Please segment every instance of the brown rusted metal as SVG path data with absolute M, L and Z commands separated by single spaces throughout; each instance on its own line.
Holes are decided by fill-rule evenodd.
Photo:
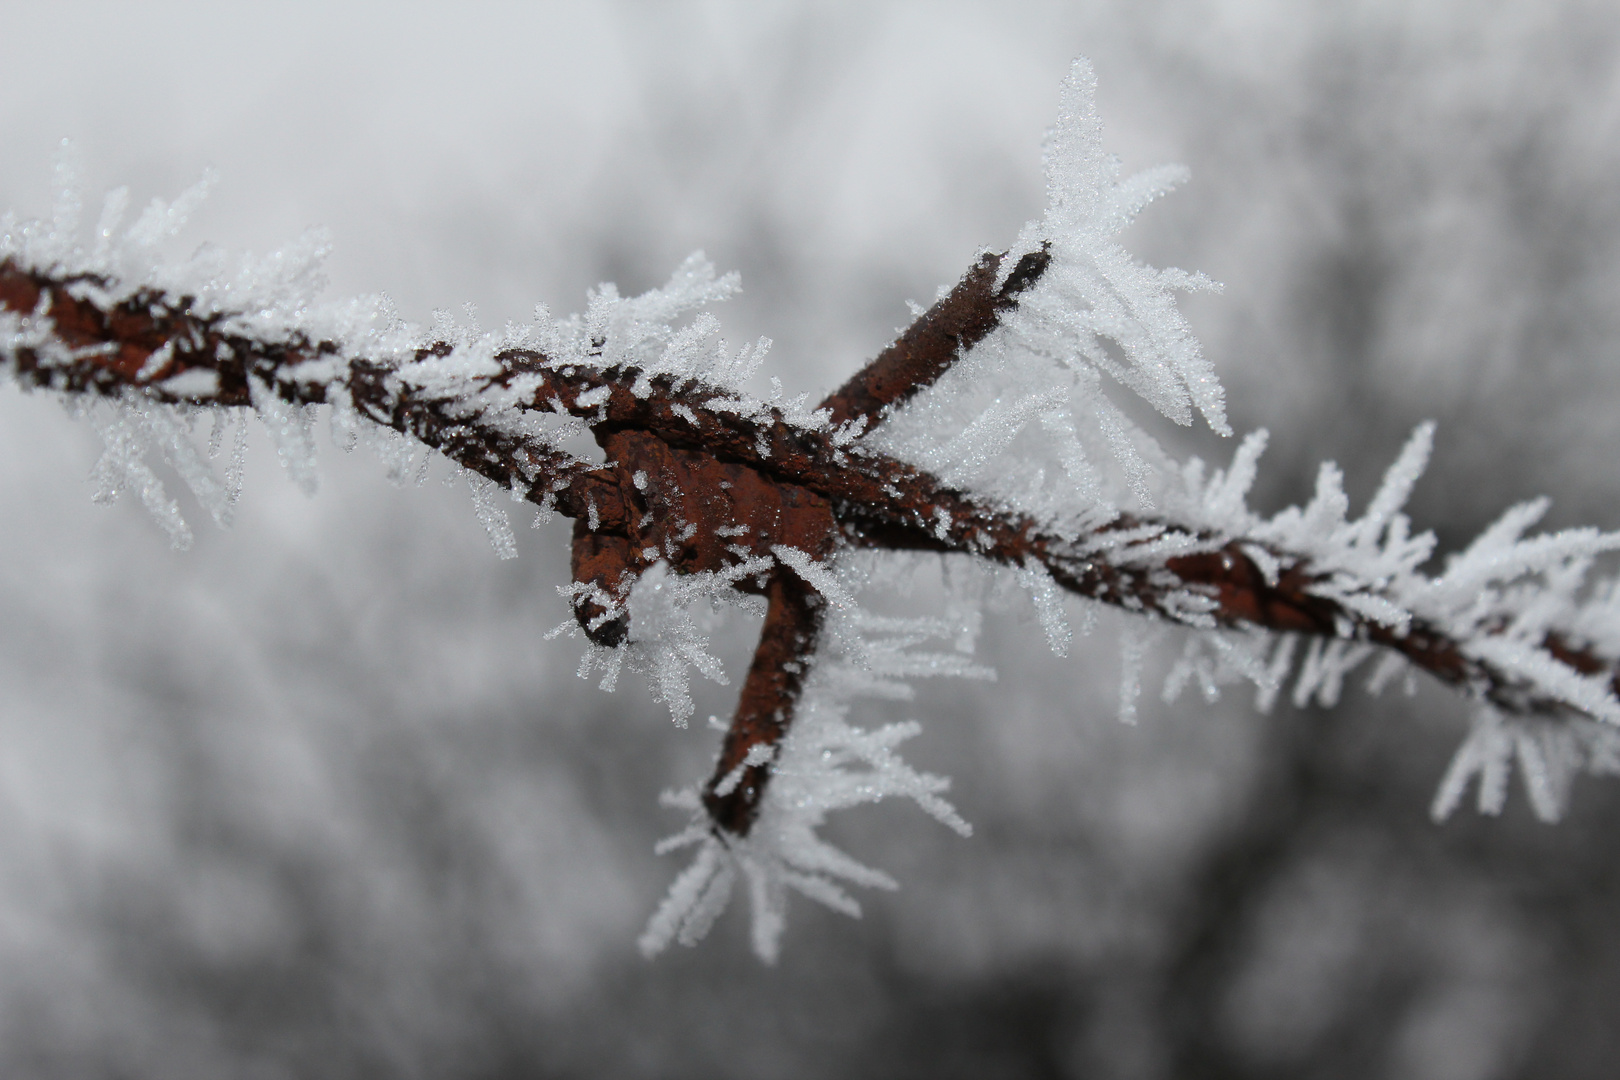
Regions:
M 591 531 L 586 519 L 575 519 L 571 553 L 571 572 L 573 581 L 590 587 L 588 591 L 576 593 L 572 600 L 572 607 L 577 621 L 588 638 L 597 645 L 612 648 L 624 643 L 628 637 L 629 616 L 623 605 L 634 579 L 645 566 L 625 536 L 603 531 Z
M 141 291 L 103 311 L 91 297 L 107 283 L 87 276 L 58 281 L 20 270 L 8 260 L 0 261 L 0 306 L 17 314 L 43 313 L 53 324 L 55 339 L 70 355 L 49 357 L 28 349 L 17 350 L 14 373 L 21 383 L 80 394 L 118 396 L 133 390 L 158 401 L 215 407 L 251 405 L 250 377 L 259 380 L 270 392 L 292 404 L 323 404 L 328 398 L 324 381 L 298 378 L 292 372 L 299 364 L 341 354 L 338 344 L 293 335 L 279 341 L 264 341 L 228 330 L 224 315 L 197 316 L 190 298 L 173 298 Z M 347 375 L 337 381 L 365 417 L 412 436 L 473 471 L 507 488 L 522 487 L 540 504 L 549 492 L 558 509 L 571 515 L 577 487 L 589 483 L 590 466 L 557 451 L 491 425 L 472 424 L 459 407 L 460 397 L 400 385 L 389 367 L 366 358 L 347 359 Z M 168 379 L 195 370 L 211 371 L 218 379 L 213 391 L 201 398 L 164 389 Z M 167 346 L 169 355 L 149 371 L 152 357 Z M 431 355 L 433 345 L 418 354 Z
M 625 536 L 649 563 L 662 559 L 683 572 L 721 571 L 746 560 L 769 555 L 775 546 L 794 546 L 821 560 L 831 551 L 837 527 L 829 500 L 804 487 L 766 477 L 750 465 L 722 460 L 702 451 L 675 448 L 648 431 L 621 430 L 608 433 L 601 442 L 611 461 L 625 508 Z
M 748 763 L 748 755 L 755 747 L 779 748 L 793 718 L 794 710 L 812 661 L 822 621 L 823 601 L 811 588 L 793 574 L 778 569 L 766 586 L 768 607 L 759 642 L 710 782 L 706 783 L 703 801 L 714 827 L 735 836 L 746 835 L 754 823 L 771 774 L 770 761 Z
M 1039 563 L 1068 591 L 1149 616 L 1174 617 L 1170 594 L 1191 590 L 1214 600 L 1212 616 L 1219 625 L 1369 641 L 1398 651 L 1417 667 L 1515 713 L 1569 711 L 1463 651 L 1460 642 L 1421 620 L 1398 632 L 1311 591 L 1324 575 L 1303 555 L 1272 550 L 1279 572 L 1269 580 L 1239 544 L 1213 536 L 1193 536 L 1211 550 L 1165 558 L 1154 568 L 1115 562 L 1016 513 L 973 497 L 912 466 L 855 443 L 841 446 L 830 431 L 793 427 L 770 408 L 741 409 L 730 392 L 622 368 L 558 367 L 534 350 L 510 349 L 496 355 L 501 369 L 481 384 L 434 392 L 397 377 L 396 365 L 344 356 L 331 383 L 363 416 L 419 439 L 472 471 L 574 519 L 573 566 L 576 618 L 597 645 L 619 646 L 635 634 L 621 605 L 634 579 L 660 559 L 682 572 L 722 571 L 789 545 L 820 561 L 842 544 L 894 549 L 966 552 L 1016 567 Z M 107 283 L 90 278 L 58 280 L 0 261 L 0 309 L 51 319 L 53 349 L 17 349 L 11 367 L 21 383 L 85 395 L 140 394 L 152 400 L 206 406 L 250 405 L 250 379 L 292 405 L 326 402 L 328 382 L 296 377 L 297 364 L 341 355 L 337 345 L 296 336 L 264 342 L 231 330 L 225 316 L 198 316 L 189 300 L 141 292 L 103 310 L 94 298 Z M 715 827 L 738 837 L 751 829 L 770 775 L 769 763 L 746 764 L 751 748 L 778 747 L 788 731 L 821 625 L 821 601 L 810 587 L 778 564 L 743 577 L 736 586 L 768 598 L 765 627 L 704 801 Z M 825 403 L 836 424 L 864 418 L 871 424 L 942 375 L 963 352 L 985 337 L 1048 267 L 1045 249 L 1026 255 L 997 289 L 1001 256 L 984 255 L 953 290 Z M 510 388 L 520 375 L 532 389 L 519 407 L 587 419 L 609 462 L 594 466 L 481 417 L 467 396 L 485 388 Z M 1617 661 L 1554 632 L 1542 643 L 1556 659 L 1586 675 L 1605 673 L 1620 691 Z M 165 386 L 173 376 L 198 369 L 214 372 L 218 387 L 206 396 L 187 396 Z M 1174 525 L 1120 515 L 1096 534 Z M 416 357 L 448 354 L 449 345 L 429 344 Z
M 871 426 L 879 422 L 885 411 L 893 409 L 938 380 L 958 358 L 979 342 L 998 325 L 1003 314 L 1016 306 L 1018 295 L 1037 282 L 1052 261 L 1046 244 L 1022 257 L 999 289 L 995 284 L 1004 254 L 984 253 L 946 296 L 935 303 L 878 356 L 820 404 L 830 411 L 834 425 L 864 417 Z

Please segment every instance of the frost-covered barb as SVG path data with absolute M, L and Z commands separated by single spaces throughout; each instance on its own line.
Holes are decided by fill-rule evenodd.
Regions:
M 1265 433 L 1248 436 L 1224 471 L 1170 461 L 1110 397 L 1123 387 L 1175 421 L 1227 431 L 1221 387 L 1174 302 L 1174 291 L 1213 286 L 1200 276 L 1140 265 L 1114 239 L 1137 212 L 1180 179 L 1174 168 L 1125 179 L 1102 147 L 1089 66 L 1079 61 L 1064 86 L 1061 115 L 1047 146 L 1048 207 L 1006 254 L 985 253 L 881 354 L 817 407 L 748 389 L 770 343 L 728 348 L 709 309 L 738 287 L 696 254 L 663 287 L 629 299 L 602 285 L 582 315 L 489 333 L 441 315 L 430 329 L 403 324 L 382 300 L 321 304 L 318 237 L 266 258 L 229 258 L 210 249 L 179 263 L 161 255 L 201 189 L 122 224 L 128 196 L 115 191 L 86 239 L 73 177 L 48 222 L 0 218 L 0 365 L 22 387 L 56 393 L 97 422 L 106 450 L 93 475 L 98 502 L 133 492 L 183 547 L 192 535 L 149 460 L 160 456 L 224 525 L 240 486 L 247 419 L 265 423 L 291 479 L 313 488 L 315 414 L 323 406 L 339 445 L 375 448 L 396 480 L 422 476 L 434 451 L 466 470 L 476 513 L 502 558 L 517 553 L 505 502 L 533 503 L 537 523 L 558 514 L 574 520 L 566 631 L 587 639 L 581 670 L 611 690 L 624 663 L 646 675 L 680 724 L 691 714 L 690 671 L 724 683 L 705 631 L 726 602 L 763 612 L 761 636 L 709 780 L 671 798 L 694 818 L 667 846 L 699 849 L 641 939 L 647 952 L 701 937 L 741 879 L 752 894 L 756 950 L 775 956 L 789 889 L 855 914 L 846 884 L 889 887 L 893 881 L 826 844 L 816 830 L 830 811 L 901 794 L 963 833 L 968 827 L 943 798 L 946 781 L 911 770 L 895 750 L 916 726 L 859 727 L 859 699 L 906 696 L 908 679 L 933 674 L 987 677 L 969 658 L 978 615 L 970 563 L 1027 592 L 1054 650 L 1069 647 L 1069 609 L 1109 604 L 1142 617 L 1125 641 L 1120 718 L 1134 719 L 1148 647 L 1173 626 L 1192 632 L 1162 688 L 1168 699 L 1195 684 L 1207 699 L 1236 679 L 1253 683 L 1261 709 L 1280 696 L 1331 706 L 1356 668 L 1376 659 L 1370 689 L 1421 669 L 1475 702 L 1476 724 L 1443 783 L 1433 811 L 1448 814 L 1477 774 L 1481 810 L 1499 810 L 1516 759 L 1537 813 L 1556 816 L 1576 770 L 1620 771 L 1620 586 L 1586 581 L 1593 559 L 1620 546 L 1620 537 L 1587 529 L 1528 536 L 1545 504 L 1516 507 L 1431 577 L 1432 536 L 1413 534 L 1402 508 L 1430 454 L 1432 428 L 1419 428 L 1363 514 L 1352 518 L 1336 467 L 1324 464 L 1311 502 L 1264 519 L 1246 507 Z M 869 605 L 874 586 L 918 553 L 946 554 L 954 600 L 940 618 L 883 616 Z M 229 435 L 234 448 L 222 479 L 212 465 Z M 571 451 L 588 432 L 601 456 Z

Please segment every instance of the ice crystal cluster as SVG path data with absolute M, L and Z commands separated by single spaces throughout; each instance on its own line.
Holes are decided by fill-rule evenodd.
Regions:
M 874 433 L 873 444 L 927 467 L 951 483 L 981 488 L 1076 534 L 1112 518 L 1125 500 L 1151 509 L 1153 466 L 1162 456 L 1108 396 L 1113 385 L 1133 391 L 1176 424 L 1190 424 L 1195 410 L 1219 433 L 1228 434 L 1223 390 L 1174 299 L 1174 292 L 1219 288 L 1204 275 L 1150 267 L 1135 260 L 1115 238 L 1143 208 L 1187 178 L 1181 166 L 1160 167 L 1121 180 L 1119 161 L 1104 151 L 1092 69 L 1081 60 L 1064 83 L 1058 121 L 1044 147 L 1048 203 L 1045 216 L 1026 225 L 1003 265 L 1005 274 L 1020 255 L 1046 246 L 1052 265 L 995 333 L 952 368 L 937 387 Z M 1039 436 L 1019 438 L 1029 426 L 1039 423 Z
M 1196 410 L 1217 433 L 1228 434 L 1221 387 L 1173 299 L 1172 291 L 1219 288 L 1202 275 L 1142 266 L 1113 239 L 1144 206 L 1185 179 L 1180 167 L 1161 167 L 1121 180 L 1118 161 L 1103 150 L 1091 68 L 1080 60 L 1063 87 L 1060 116 L 1046 146 L 1048 206 L 1044 218 L 1026 225 L 1011 255 L 1047 244 L 1053 266 L 997 330 L 928 392 L 874 433 L 869 442 L 1035 517 L 1063 535 L 1081 538 L 1081 554 L 1111 546 L 1140 563 L 1145 545 L 1154 553 L 1217 551 L 1236 541 L 1274 587 L 1287 568 L 1307 563 L 1316 577 L 1306 590 L 1400 636 L 1418 622 L 1461 644 L 1463 655 L 1489 669 L 1497 683 L 1463 687 L 1479 700 L 1473 729 L 1452 763 L 1433 806 L 1437 819 L 1450 814 L 1477 773 L 1481 812 L 1500 812 L 1512 760 L 1519 760 L 1532 807 L 1547 821 L 1559 817 L 1571 777 L 1580 770 L 1620 773 L 1620 711 L 1609 668 L 1584 674 L 1548 651 L 1548 633 L 1612 658 L 1620 645 L 1615 581 L 1589 582 L 1593 559 L 1620 546 L 1620 536 L 1586 528 L 1526 537 L 1548 507 L 1545 499 L 1512 508 L 1432 578 L 1421 570 L 1434 552 L 1433 534 L 1412 535 L 1403 507 L 1429 459 L 1434 425 L 1418 427 L 1362 515 L 1352 521 L 1338 466 L 1323 463 L 1311 502 L 1262 519 L 1245 505 L 1267 437 L 1263 429 L 1242 440 L 1229 467 L 1207 476 L 1203 461 L 1175 462 L 1108 399 L 1112 386 L 1132 390 L 1177 424 L 1189 424 Z M 1412 670 L 1400 652 L 1378 649 L 1347 620 L 1334 638 L 1315 636 L 1300 650 L 1300 635 L 1218 627 L 1207 598 L 1193 593 L 1171 619 L 1141 623 L 1123 642 L 1120 719 L 1134 720 L 1147 647 L 1177 623 L 1193 630 L 1162 686 L 1171 701 L 1194 679 L 1209 701 L 1231 680 L 1254 683 L 1259 708 L 1267 711 L 1287 681 L 1295 704 L 1335 704 L 1347 675 L 1376 660 L 1367 685 L 1373 693 Z M 1069 637 L 1055 593 L 1033 567 L 1025 577 L 1053 649 L 1062 652 Z M 1162 516 L 1133 537 L 1086 537 L 1097 524 L 1115 520 L 1122 508 Z
M 770 342 L 730 349 L 709 309 L 739 287 L 696 253 L 660 288 L 633 298 L 601 285 L 582 314 L 491 332 L 441 313 L 431 329 L 404 324 L 381 298 L 321 303 L 323 241 L 316 234 L 266 258 L 233 257 L 208 247 L 181 261 L 164 254 L 212 178 L 170 203 L 156 200 L 126 226 L 127 192 L 112 193 L 86 239 L 76 178 L 64 164 L 60 199 L 49 222 L 0 218 L 0 269 L 49 284 L 105 313 L 139 307 L 159 326 L 189 318 L 191 338 L 170 337 L 119 382 L 75 378 L 89 361 L 118 359 L 118 343 L 76 350 L 63 344 L 47 290 L 31 311 L 0 307 L 0 361 L 91 416 L 106 448 L 92 475 L 98 502 L 133 494 L 182 547 L 192 536 L 151 462 L 165 461 L 223 526 L 241 489 L 247 419 L 263 422 L 291 479 L 313 490 L 318 400 L 339 446 L 375 449 L 396 481 L 424 478 L 432 454 L 513 452 L 501 483 L 463 465 L 475 512 L 501 558 L 517 554 L 507 506 L 528 500 L 544 520 L 572 496 L 568 478 L 614 466 L 567 449 L 607 420 L 609 409 L 666 408 L 661 423 L 746 437 L 732 456 L 764 463 L 795 437 L 827 447 L 827 461 L 859 471 L 880 459 L 897 461 L 1045 536 L 1042 549 L 994 565 L 943 502 L 925 520 L 941 544 L 970 536 L 945 563 L 952 586 L 937 617 L 886 615 L 874 600 L 901 554 L 840 538 L 829 553 L 751 539 L 741 524 L 713 530 L 733 545 L 724 568 L 681 571 L 676 550 L 700 528 L 692 521 L 639 551 L 635 580 L 580 580 L 559 589 L 571 605 L 595 604 L 593 620 L 557 631 L 585 635 L 623 617 L 624 640 L 588 640 L 580 671 L 612 690 L 624 663 L 643 674 L 679 724 L 693 714 L 690 673 L 727 682 L 707 638 L 722 606 L 764 609 L 757 593 L 771 574 L 792 574 L 820 597 L 822 626 L 780 741 L 756 743 L 725 776 L 665 796 L 693 822 L 659 849 L 697 848 L 640 939 L 646 953 L 701 939 L 741 883 L 752 902 L 754 949 L 766 960 L 776 957 L 790 890 L 854 916 L 860 909 L 845 887 L 894 888 L 894 880 L 831 846 L 817 833 L 829 812 L 902 795 L 965 836 L 971 829 L 943 797 L 948 781 L 911 769 L 897 753 L 916 723 L 862 727 L 862 702 L 909 697 L 909 680 L 928 676 L 993 677 L 970 658 L 987 574 L 1024 589 L 1054 651 L 1069 648 L 1071 611 L 1086 621 L 1098 600 L 1142 615 L 1122 644 L 1119 719 L 1134 721 L 1147 657 L 1171 629 L 1187 637 L 1161 688 L 1167 701 L 1194 685 L 1211 701 L 1230 682 L 1251 682 L 1262 710 L 1286 692 L 1296 704 L 1333 705 L 1351 673 L 1370 663 L 1370 690 L 1413 675 L 1415 656 L 1474 701 L 1475 721 L 1434 799 L 1435 817 L 1449 815 L 1477 776 L 1480 811 L 1499 812 L 1515 760 L 1536 813 L 1556 819 L 1577 771 L 1620 772 L 1612 657 L 1620 656 L 1620 586 L 1588 580 L 1594 560 L 1620 546 L 1620 536 L 1584 529 L 1529 536 L 1546 503 L 1517 506 L 1431 576 L 1434 537 L 1414 534 L 1402 509 L 1431 452 L 1432 426 L 1416 430 L 1366 509 L 1353 517 L 1336 466 L 1323 464 L 1312 501 L 1264 518 L 1246 506 L 1266 434 L 1248 435 L 1225 470 L 1171 460 L 1113 398 L 1128 391 L 1179 425 L 1198 418 L 1229 435 L 1220 383 L 1175 303 L 1175 292 L 1216 287 L 1201 275 L 1144 266 L 1115 239 L 1143 207 L 1181 182 L 1183 170 L 1166 167 L 1126 178 L 1103 148 L 1091 69 L 1082 60 L 1072 68 L 1046 148 L 1047 206 L 1000 263 L 998 286 L 1034 251 L 1050 258 L 1038 280 L 931 385 L 881 414 L 834 425 L 829 411 L 748 390 Z M 1333 614 L 1324 628 L 1276 626 L 1230 604 L 1218 586 L 1186 584 L 1170 563 L 1195 557 L 1248 561 L 1262 589 Z M 748 770 L 767 768 L 771 779 L 746 836 L 716 828 L 705 800 L 731 796 Z M 218 371 L 195 363 L 168 375 L 179 351 L 201 349 L 206 328 L 214 362 L 245 348 L 246 403 L 226 403 Z M 592 534 L 610 509 L 583 488 L 569 512 Z M 363 398 L 361 374 L 384 389 Z M 222 476 L 211 462 L 232 445 Z
M 911 700 L 910 680 L 923 677 L 994 678 L 993 672 L 970 659 L 980 620 L 977 605 L 965 601 L 979 585 L 969 567 L 949 567 L 950 604 L 935 617 L 883 616 L 870 603 L 913 577 L 886 566 L 881 574 L 872 553 L 856 552 L 837 559 L 837 602 L 829 613 L 824 641 L 799 700 L 791 733 L 774 752 L 755 751 L 773 766 L 772 782 L 759 818 L 746 838 L 718 837 L 708 822 L 697 785 L 664 794 L 665 804 L 692 813 L 692 825 L 659 844 L 661 853 L 696 844 L 698 854 L 673 885 L 639 942 L 649 956 L 675 941 L 689 945 L 701 939 L 729 902 L 739 877 L 746 885 L 752 908 L 752 942 L 757 955 L 770 962 L 777 957 L 788 889 L 856 917 L 861 909 L 839 882 L 886 890 L 898 887 L 891 876 L 864 865 L 826 842 L 816 832 L 829 812 L 904 795 L 965 837 L 972 829 L 942 796 L 950 781 L 912 769 L 895 749 L 922 729 L 914 720 L 865 730 L 849 721 L 863 699 Z M 715 787 L 722 796 L 741 779 L 741 766 Z

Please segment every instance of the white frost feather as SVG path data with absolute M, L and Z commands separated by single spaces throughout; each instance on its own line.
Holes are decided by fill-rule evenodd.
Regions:
M 702 828 L 702 812 L 694 791 L 678 801 L 694 812 L 694 826 L 673 838 L 670 846 L 703 838 L 694 863 L 677 878 L 640 941 L 649 956 L 675 941 L 688 942 L 699 929 L 706 930 L 723 899 L 714 895 L 722 880 L 727 897 L 738 874 L 748 882 L 753 916 L 754 951 L 768 963 L 777 957 L 788 891 L 795 891 L 847 915 L 859 916 L 859 905 L 837 882 L 882 889 L 897 887 L 891 876 L 860 863 L 816 835 L 830 812 L 900 795 L 966 837 L 972 829 L 943 797 L 949 780 L 914 770 L 897 754 L 897 746 L 922 730 L 914 721 L 866 730 L 848 722 L 853 702 L 861 696 L 887 696 L 906 679 L 926 675 L 991 676 L 959 652 L 929 653 L 915 647 L 931 640 L 959 638 L 963 624 L 952 618 L 906 618 L 878 616 L 852 603 L 828 609 L 824 631 L 827 640 L 806 680 L 789 733 L 774 755 L 771 781 L 749 836 L 720 840 Z M 854 588 L 868 580 L 874 561 L 865 553 L 840 557 L 839 579 Z

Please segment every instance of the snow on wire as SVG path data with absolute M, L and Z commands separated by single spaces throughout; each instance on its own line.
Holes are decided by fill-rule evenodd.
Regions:
M 817 832 L 831 812 L 901 795 L 965 836 L 972 830 L 943 796 L 949 782 L 907 766 L 897 747 L 921 731 L 914 721 L 859 727 L 863 699 L 906 700 L 919 676 L 994 677 L 970 657 L 988 568 L 1006 587 L 1026 592 L 1051 647 L 1062 655 L 1104 602 L 1141 617 L 1123 637 L 1119 719 L 1135 722 L 1148 657 L 1172 627 L 1187 635 L 1160 688 L 1167 701 L 1194 687 L 1209 702 L 1234 682 L 1253 685 L 1257 704 L 1334 705 L 1356 671 L 1373 660 L 1369 691 L 1426 670 L 1474 701 L 1474 725 L 1442 781 L 1431 812 L 1450 815 L 1477 777 L 1479 810 L 1500 812 L 1515 761 L 1536 814 L 1558 818 L 1577 772 L 1620 773 L 1620 584 L 1589 580 L 1595 560 L 1620 546 L 1620 536 L 1583 528 L 1530 536 L 1546 502 L 1516 506 L 1431 576 L 1434 536 L 1414 533 L 1403 508 L 1433 449 L 1433 425 L 1416 429 L 1362 514 L 1353 518 L 1337 466 L 1323 464 L 1310 502 L 1263 518 L 1246 506 L 1267 436 L 1249 434 L 1224 470 L 1170 459 L 1111 396 L 1123 388 L 1172 421 L 1230 434 L 1220 382 L 1175 303 L 1175 292 L 1217 287 L 1200 275 L 1141 265 L 1114 238 L 1139 212 L 1185 177 L 1173 166 L 1126 178 L 1103 148 L 1090 65 L 1075 62 L 1046 148 L 1047 208 L 1006 253 L 987 252 L 874 361 L 818 406 L 750 391 L 770 341 L 730 348 L 711 309 L 739 288 L 696 253 L 661 287 L 632 298 L 600 285 L 581 314 L 490 332 L 440 312 L 430 329 L 403 323 L 383 298 L 322 303 L 324 239 L 316 233 L 262 259 L 204 248 L 182 261 L 162 253 L 213 182 L 212 176 L 171 203 L 156 199 L 126 228 L 127 191 L 111 192 L 87 240 L 72 154 L 61 156 L 58 201 L 48 222 L 0 217 L 0 364 L 23 387 L 57 393 L 97 425 L 105 450 L 92 475 L 98 503 L 135 495 L 181 548 L 192 534 L 149 459 L 162 459 L 219 525 L 228 525 L 241 485 L 249 416 L 263 422 L 290 479 L 314 491 L 317 411 L 324 410 L 337 445 L 375 451 L 396 483 L 422 480 L 435 453 L 465 473 L 476 515 L 502 559 L 518 551 L 502 495 L 575 520 L 567 632 L 587 639 L 579 671 L 611 691 L 627 663 L 683 727 L 694 712 L 690 675 L 728 682 L 707 635 L 727 605 L 764 617 L 760 642 L 712 776 L 665 798 L 692 820 L 658 849 L 697 848 L 640 939 L 645 953 L 701 939 L 742 883 L 751 900 L 755 952 L 776 958 L 790 890 L 855 916 L 849 885 L 893 889 L 894 880 L 831 846 Z M 944 552 L 949 597 L 937 616 L 881 615 L 871 601 L 916 552 Z M 603 455 L 584 458 L 568 448 L 588 433 Z M 233 447 L 222 478 L 213 467 L 229 435 Z

